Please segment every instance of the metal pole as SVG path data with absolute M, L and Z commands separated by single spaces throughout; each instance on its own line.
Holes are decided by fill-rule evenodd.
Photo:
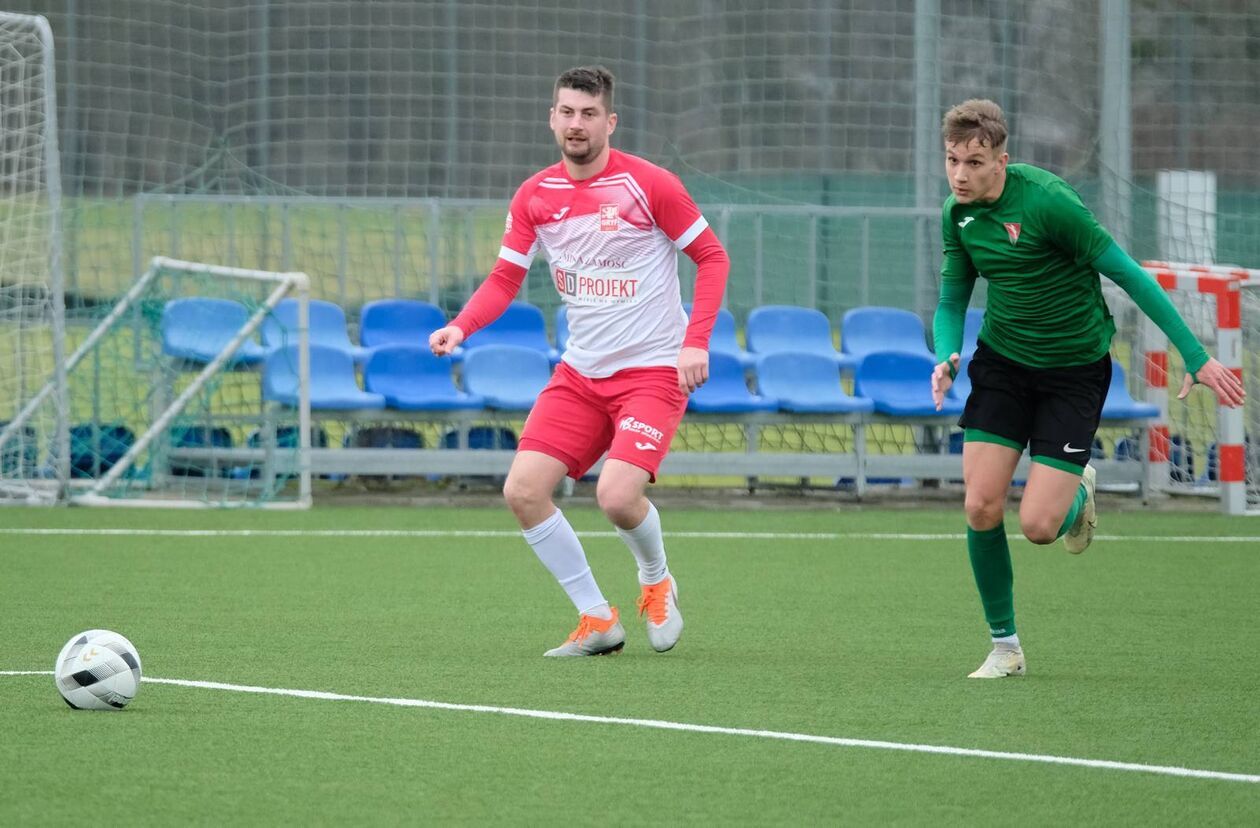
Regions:
M 440 260 L 440 248 L 441 240 L 440 233 L 441 211 L 440 202 L 436 198 L 430 201 L 427 239 L 428 243 L 429 275 L 429 298 L 431 303 L 440 307 L 440 278 L 439 274 Z
M 1131 208 L 1130 185 L 1132 174 L 1130 0 L 1108 0 L 1101 4 L 1101 61 L 1100 154 L 1104 223 L 1120 247 L 1128 248 L 1131 240 Z
M 258 80 L 256 120 L 255 128 L 256 158 L 256 167 L 265 176 L 269 167 L 270 131 L 270 65 L 270 0 L 255 0 L 256 20 L 254 28 L 257 33 L 258 41 L 255 51 L 256 59 L 256 73 Z
M 940 73 L 938 46 L 940 38 L 940 0 L 915 0 L 914 36 L 915 40 L 914 84 L 915 90 L 914 133 L 914 175 L 916 208 L 928 208 L 939 206 L 938 168 L 941 151 L 938 125 L 939 121 Z M 916 230 L 913 307 L 916 312 L 923 313 L 926 308 L 935 304 L 935 298 L 927 295 L 928 274 L 930 269 L 929 228 L 923 220 L 916 220 Z
M 458 159 L 459 135 L 457 106 L 459 102 L 458 67 L 458 0 L 447 0 L 446 7 L 447 37 L 446 95 L 446 124 L 447 128 L 446 143 L 445 185 L 443 194 L 448 197 L 453 197 L 455 188 L 455 175 Z

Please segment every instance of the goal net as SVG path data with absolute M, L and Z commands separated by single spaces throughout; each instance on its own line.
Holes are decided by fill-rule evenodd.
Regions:
M 941 202 L 948 193 L 942 173 L 941 116 L 952 105 L 977 95 L 995 99 L 1007 114 L 1011 160 L 1041 166 L 1067 179 L 1120 244 L 1137 258 L 1260 263 L 1260 172 L 1249 149 L 1260 124 L 1260 101 L 1240 79 L 1257 76 L 1255 4 L 1232 2 L 1201 15 L 1180 1 L 992 3 L 803 0 L 797 3 L 636 3 L 617 13 L 579 14 L 556 0 L 505 0 L 494 4 L 423 0 L 234 0 L 197 4 L 169 0 L 11 1 L 16 9 L 43 11 L 58 36 L 65 239 L 56 246 L 51 216 L 0 236 L 0 255 L 12 261 L 36 244 L 42 266 L 0 268 L 0 420 L 9 420 L 158 255 L 253 270 L 309 273 L 312 297 L 340 305 L 354 340 L 364 305 L 385 298 L 423 299 L 454 315 L 497 260 L 507 202 L 520 182 L 559 158 L 546 119 L 555 76 L 570 65 L 604 63 L 616 74 L 614 146 L 679 174 L 730 253 L 732 267 L 725 302 L 741 329 L 753 309 L 773 303 L 814 307 L 825 313 L 838 333 L 846 310 L 871 304 L 911 309 L 930 322 L 938 291 Z M 53 138 L 34 113 L 54 111 L 48 71 L 42 91 L 33 73 L 52 50 L 11 27 L 0 38 L 20 45 L 0 50 L 7 148 L 20 136 Z M 66 410 L 61 419 L 63 449 L 49 462 L 55 417 L 9 435 L 2 453 L 7 478 L 69 484 L 70 426 L 87 416 Z M 854 451 L 849 431 L 787 431 L 756 448 L 841 456 Z M 678 445 L 699 455 L 754 453 L 743 432 L 687 427 Z M 56 177 L 32 147 L 4 156 L 47 183 L 4 190 L 7 215 L 21 216 L 25 194 L 45 191 L 50 206 Z M 553 336 L 559 299 L 538 256 L 519 297 L 541 307 Z M 871 454 L 926 454 L 936 448 L 903 431 L 867 434 Z M 58 358 L 56 285 L 48 251 L 63 250 L 67 350 Z M 683 256 L 683 301 L 691 299 L 692 264 Z M 1204 473 L 1204 438 L 1194 435 L 1198 478 Z
M 6 483 L 85 505 L 238 506 L 309 506 L 310 502 L 309 348 L 305 325 L 308 289 L 305 274 L 263 272 L 157 258 L 117 303 L 101 306 L 92 319 L 80 313 L 66 332 L 68 355 L 64 367 L 64 391 L 70 414 L 66 449 L 57 444 L 49 402 L 57 396 L 58 381 L 51 377 L 31 395 L 0 433 L 0 447 L 20 446 L 27 456 L 7 476 Z M 261 386 L 268 371 L 290 376 L 293 393 L 285 399 L 267 399 Z M 263 349 L 258 332 L 264 322 L 274 326 L 273 340 L 295 347 Z M 60 465 L 67 469 L 68 484 L 58 489 L 47 485 Z M 284 315 L 287 325 L 275 318 L 275 309 L 286 300 L 294 303 L 298 313 Z

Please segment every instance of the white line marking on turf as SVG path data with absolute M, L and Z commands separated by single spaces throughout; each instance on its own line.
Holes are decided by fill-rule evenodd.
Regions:
M 387 537 L 408 538 L 520 538 L 520 532 L 512 530 L 340 530 L 270 529 L 256 530 L 97 528 L 0 528 L 0 535 L 61 536 L 154 536 L 200 538 L 254 537 L 371 538 Z M 965 540 L 964 533 L 885 533 L 851 532 L 846 533 L 666 531 L 663 536 L 670 538 L 745 540 L 898 540 L 920 541 Z M 1095 540 L 1114 541 L 1190 543 L 1260 543 L 1260 536 L 1096 535 Z M 617 533 L 610 531 L 577 531 L 578 536 L 596 538 L 617 538 Z M 1022 538 L 1022 534 L 1010 533 L 1007 538 L 1014 540 Z
M 318 691 L 273 688 L 205 681 L 144 677 L 141 682 L 191 688 L 336 701 L 347 701 L 463 712 L 486 713 L 546 720 L 616 725 L 706 734 L 725 735 L 850 747 L 1007 760 L 1157 774 L 1161 775 L 1237 782 L 1260 783 L 1260 775 L 1060 756 L 836 737 L 766 730 L 735 728 L 638 718 L 612 717 L 486 705 L 460 704 L 419 699 L 374 697 Z M 0 671 L 0 676 L 52 675 L 52 671 Z

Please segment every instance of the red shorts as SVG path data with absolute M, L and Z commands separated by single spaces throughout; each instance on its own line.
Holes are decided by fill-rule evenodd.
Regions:
M 594 465 L 605 452 L 612 458 L 643 468 L 654 483 L 656 473 L 687 407 L 688 395 L 678 387 L 677 370 L 670 366 L 625 369 L 605 378 L 587 378 L 562 361 L 538 398 L 525 423 L 517 450 L 537 451 L 557 459 L 567 465 L 569 477 L 579 478 Z

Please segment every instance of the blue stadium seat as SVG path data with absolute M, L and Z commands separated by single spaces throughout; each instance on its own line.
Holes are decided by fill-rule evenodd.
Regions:
M 537 349 L 518 345 L 485 345 L 469 351 L 465 357 L 463 369 L 463 384 L 467 392 L 481 397 L 487 407 L 504 410 L 522 411 L 530 409 L 550 378 L 550 364 L 546 355 Z
M 829 357 L 842 369 L 856 367 L 856 361 L 834 349 L 830 321 L 821 311 L 797 306 L 767 305 L 753 309 L 749 314 L 745 333 L 748 349 L 757 356 L 786 351 L 814 353 Z
M 280 449 L 292 449 L 298 446 L 300 433 L 296 426 L 281 426 L 275 429 L 275 448 Z M 229 469 L 227 476 L 236 480 L 260 478 L 261 474 L 261 466 L 240 466 Z M 312 425 L 310 429 L 310 444 L 312 448 L 327 448 L 329 444 L 328 435 L 323 427 Z M 246 445 L 250 448 L 259 448 L 264 446 L 265 440 L 261 430 L 255 429 L 247 436 Z M 328 479 L 341 479 L 335 475 L 320 475 Z
M 310 349 L 310 404 L 313 409 L 348 410 L 359 409 L 381 409 L 385 407 L 385 399 L 381 394 L 362 391 L 358 386 L 352 356 L 347 352 L 338 348 L 311 344 Z M 286 345 L 271 352 L 264 363 L 262 388 L 264 400 L 295 407 L 299 404 L 299 386 L 298 371 L 299 349 L 298 345 Z
M 366 303 L 361 310 L 359 335 L 361 347 L 374 348 L 391 345 L 406 345 L 420 347 L 427 347 L 429 335 L 447 324 L 446 316 L 440 308 L 429 302 L 407 299 L 386 299 Z
M 1133 399 L 1127 388 L 1125 372 L 1118 360 L 1113 359 L 1111 381 L 1101 415 L 1103 420 L 1114 419 L 1153 418 L 1159 416 L 1159 407 L 1153 404 L 1140 402 Z
M 15 475 L 21 477 L 27 477 L 35 474 L 38 461 L 39 445 L 35 428 L 23 424 L 4 444 L 0 454 L 0 475 Z M 11 422 L 3 419 L 0 423 L 0 432 Z
M 690 395 L 688 410 L 700 413 L 744 413 L 762 411 L 775 411 L 779 407 L 778 400 L 751 392 L 748 387 L 744 370 L 736 357 L 728 353 L 712 352 L 709 356 L 709 380 Z
M 758 390 L 764 396 L 777 399 L 781 410 L 798 413 L 871 413 L 874 409 L 874 403 L 866 398 L 853 397 L 843 390 L 835 363 L 829 357 L 817 354 L 782 352 L 761 356 L 756 369 Z
M 483 450 L 515 450 L 518 444 L 517 437 L 513 431 L 505 427 L 482 426 L 473 426 L 468 432 L 468 449 Z M 449 449 L 459 448 L 459 431 L 451 430 L 444 434 L 441 443 L 442 448 Z
M 394 345 L 375 348 L 364 369 L 364 383 L 367 391 L 383 395 L 389 408 L 403 410 L 435 410 L 478 409 L 485 406 L 482 397 L 466 393 L 456 388 L 452 372 L 452 362 L 449 356 L 436 356 L 427 348 L 415 346 Z
M 135 435 L 130 429 L 120 424 L 95 425 L 90 423 L 70 426 L 70 471 L 73 478 L 95 478 L 105 473 L 118 463 L 135 442 Z M 135 470 L 134 465 L 126 474 L 131 477 Z
M 400 426 L 388 425 L 357 427 L 343 436 L 343 447 L 383 449 L 424 449 L 425 443 L 423 436 L 414 429 Z
M 244 305 L 234 300 L 211 298 L 193 297 L 168 301 L 164 306 L 160 322 L 163 354 L 196 363 L 208 363 L 216 357 L 246 323 L 251 314 Z M 242 343 L 228 363 L 234 365 L 256 365 L 262 361 L 267 352 L 255 341 L 248 339 Z
M 946 396 L 941 412 L 936 410 L 931 393 L 931 375 L 935 364 L 934 357 L 924 354 L 914 354 L 898 351 L 867 353 L 859 365 L 855 377 L 855 394 L 872 399 L 877 412 L 889 415 L 918 417 L 944 415 L 958 416 L 962 411 L 964 402 Z
M 508 345 L 528 348 L 541 352 L 553 366 L 559 361 L 560 352 L 552 346 L 547 336 L 545 322 L 542 312 L 537 306 L 523 301 L 513 301 L 500 317 L 468 338 L 464 343 L 457 361 L 466 358 L 471 352 L 481 348 L 497 345 Z
M 231 448 L 233 444 L 231 433 L 226 427 L 212 427 L 203 425 L 181 426 L 172 428 L 170 434 L 170 444 L 173 449 L 186 448 Z M 182 460 L 177 463 L 172 462 L 169 469 L 171 475 L 195 477 L 228 475 L 229 468 L 211 460 Z
M 369 354 L 369 350 L 353 345 L 349 339 L 345 313 L 339 305 L 329 301 L 312 299 L 309 302 L 309 341 L 312 346 L 318 345 L 343 351 L 350 355 L 356 362 L 362 362 Z M 272 350 L 285 346 L 297 344 L 298 300 L 287 299 L 280 302 L 275 309 L 264 321 L 262 327 L 262 339 L 265 346 Z
M 563 353 L 567 348 L 567 344 L 569 336 L 569 329 L 567 319 L 567 305 L 562 303 L 556 307 L 555 318 L 555 330 L 556 348 L 559 353 Z
M 900 351 L 910 354 L 934 357 L 933 353 L 928 347 L 923 323 L 917 314 L 905 309 L 877 306 L 867 306 L 852 309 L 845 313 L 841 327 L 842 351 L 859 362 L 868 354 L 876 352 Z
M 711 334 L 709 348 L 710 352 L 723 352 L 735 356 L 743 368 L 748 369 L 756 365 L 758 359 L 754 355 L 740 346 L 737 337 L 736 321 L 732 313 L 727 308 L 719 308 Z M 689 318 L 692 310 L 692 303 L 687 302 L 683 306 Z
M 962 349 L 959 354 L 965 359 L 973 355 L 978 345 L 978 336 L 983 323 L 984 309 L 976 308 L 968 308 L 965 318 Z

